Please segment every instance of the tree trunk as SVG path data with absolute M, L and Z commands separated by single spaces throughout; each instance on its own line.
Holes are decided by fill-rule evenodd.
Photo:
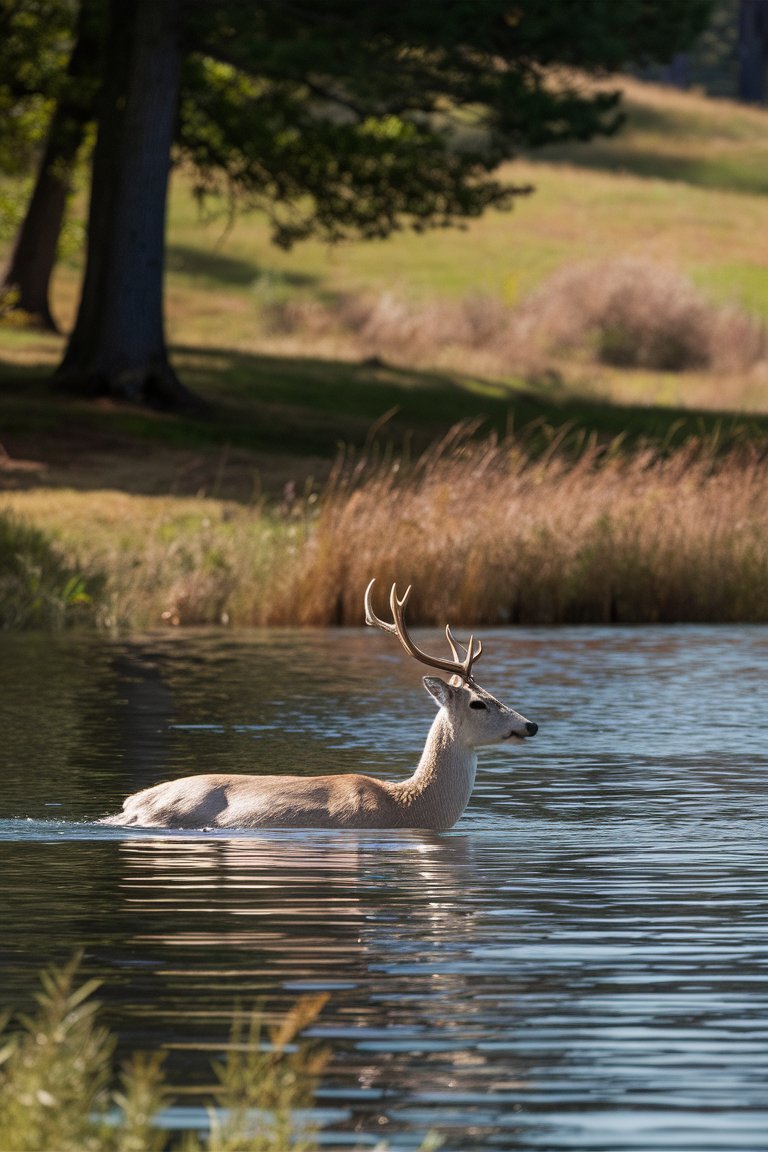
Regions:
M 68 65 L 66 79 L 52 117 L 34 189 L 2 279 L 3 294 L 12 299 L 12 308 L 25 312 L 40 326 L 55 331 L 57 327 L 49 303 L 50 283 L 78 152 L 84 139 L 86 124 L 94 117 L 94 104 L 100 55 L 103 14 L 101 0 L 83 0 L 78 13 L 75 41 Z
M 56 143 L 57 113 L 54 114 L 40 168 L 27 211 L 18 233 L 2 282 L 2 293 L 8 307 L 15 311 L 26 313 L 36 326 L 53 331 L 58 329 L 50 309 L 49 290 L 77 149 L 64 151 Z
M 741 0 L 739 12 L 739 97 L 742 101 L 750 103 L 764 103 L 768 89 L 768 0 Z
M 106 83 L 93 164 L 86 270 L 78 315 L 58 376 L 65 384 L 83 392 L 104 394 L 136 403 L 167 407 L 194 405 L 196 397 L 179 382 L 168 360 L 163 321 L 163 289 L 165 216 L 171 149 L 176 123 L 181 65 L 181 0 L 112 0 L 106 55 Z

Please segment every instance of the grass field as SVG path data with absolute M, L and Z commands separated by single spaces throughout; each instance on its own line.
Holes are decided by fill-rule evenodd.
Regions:
M 509 213 L 491 213 L 465 228 L 330 249 L 312 242 L 286 254 L 270 246 L 266 222 L 257 216 L 201 218 L 182 172 L 175 177 L 169 229 L 166 322 L 179 374 L 212 406 L 207 420 L 140 411 L 106 401 L 81 401 L 52 393 L 46 379 L 61 353 L 62 339 L 11 326 L 0 330 L 0 505 L 46 530 L 64 553 L 72 571 L 106 573 L 108 592 L 100 621 L 128 626 L 170 620 L 260 623 L 291 618 L 286 606 L 258 615 L 246 587 L 265 589 L 272 570 L 303 548 L 319 550 L 320 504 L 340 516 L 339 491 L 322 500 L 338 453 L 364 461 L 371 476 L 381 461 L 400 461 L 402 477 L 425 450 L 460 422 L 477 422 L 480 435 L 501 435 L 509 453 L 550 460 L 556 443 L 559 469 L 585 459 L 585 446 L 629 461 L 608 486 L 630 522 L 642 505 L 646 541 L 664 508 L 658 474 L 641 465 L 644 459 L 687 461 L 690 440 L 706 441 L 708 459 L 736 450 L 732 476 L 717 489 L 718 517 L 725 524 L 748 456 L 751 509 L 758 507 L 767 482 L 761 461 L 768 428 L 768 362 L 764 334 L 768 303 L 768 112 L 627 81 L 628 128 L 616 139 L 551 151 L 510 164 L 510 178 L 536 188 Z M 598 333 L 576 311 L 567 343 L 539 324 L 535 339 L 524 336 L 530 317 L 570 315 L 592 285 L 604 283 L 640 268 L 649 288 L 621 301 L 622 356 L 616 356 L 616 308 Z M 646 325 L 675 313 L 688 358 L 684 370 L 625 354 L 647 339 Z M 56 274 L 54 310 L 65 330 L 73 320 L 81 263 L 71 241 Z M 564 482 L 556 468 L 523 508 L 520 524 L 546 519 Z M 523 616 L 503 595 L 495 618 L 585 619 L 584 603 L 556 611 L 551 603 Z M 745 581 L 764 581 L 760 517 L 750 512 Z M 463 504 L 452 532 L 457 551 L 491 548 L 474 533 L 472 504 Z M 686 474 L 703 501 L 684 514 L 706 519 L 707 468 L 679 469 L 669 499 Z M 685 612 L 656 606 L 620 608 L 621 619 L 667 618 Z M 332 606 L 303 614 L 306 622 L 333 622 L 340 614 Z M 740 612 L 756 619 L 764 609 L 741 588 Z M 575 498 L 601 503 L 597 487 L 571 485 Z M 438 545 L 431 538 L 415 567 L 422 572 Z M 697 354 L 713 332 L 724 333 L 711 355 Z M 669 553 L 656 549 L 655 571 L 670 567 Z M 696 618 L 720 613 L 712 597 Z M 397 525 L 399 499 L 391 498 L 388 517 Z M 598 528 L 582 519 L 586 545 Z M 692 571 L 703 553 L 687 548 Z M 438 614 L 423 600 L 424 619 Z

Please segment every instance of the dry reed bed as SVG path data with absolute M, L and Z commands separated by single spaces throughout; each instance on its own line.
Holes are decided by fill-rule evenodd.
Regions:
M 391 581 L 415 586 L 411 617 L 420 623 L 541 624 L 580 622 L 768 621 L 768 461 L 754 449 L 718 457 L 706 444 L 690 444 L 665 456 L 650 448 L 630 452 L 588 444 L 575 460 L 555 445 L 547 455 L 532 460 L 517 441 L 477 443 L 459 430 L 408 470 L 395 461 L 341 465 L 320 499 L 299 500 L 284 508 L 244 507 L 219 501 L 153 500 L 116 493 L 20 493 L 6 497 L 5 505 L 54 536 L 65 559 L 79 571 L 104 574 L 98 620 L 111 628 L 228 623 L 237 626 L 362 624 L 362 592 L 372 575 L 379 579 L 380 598 Z
M 768 621 L 768 466 L 756 454 L 716 460 L 703 445 L 693 444 L 666 457 L 648 449 L 626 455 L 589 445 L 575 463 L 556 451 L 537 461 L 529 460 L 514 443 L 457 443 L 434 451 L 404 480 L 395 469 L 384 467 L 363 482 L 353 477 L 328 495 L 303 549 L 283 582 L 272 591 L 266 623 L 359 624 L 362 588 L 376 574 L 383 590 L 392 581 L 415 586 L 413 612 L 421 622 L 510 623 L 726 621 Z

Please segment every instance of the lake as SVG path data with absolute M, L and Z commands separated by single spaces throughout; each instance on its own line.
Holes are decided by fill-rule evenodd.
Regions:
M 128 638 L 0 636 L 2 705 L 0 1006 L 28 1006 L 41 967 L 84 948 L 83 974 L 102 978 L 106 1021 L 119 1032 L 122 1049 L 165 1047 L 172 1081 L 191 1090 L 205 1082 L 238 1007 L 259 1000 L 281 1011 L 305 991 L 327 990 L 331 997 L 309 1034 L 327 1040 L 334 1052 L 317 1101 L 324 1147 L 412 1149 L 433 1129 L 451 1150 L 739 1150 L 768 1148 L 768 742 L 766 738 L 768 627 L 483 630 L 482 685 L 541 726 L 534 741 L 481 751 L 477 786 L 465 815 L 450 833 L 309 831 L 163 832 L 103 827 L 93 823 L 139 787 L 196 771 L 367 772 L 397 780 L 414 766 L 435 711 L 416 666 L 392 639 L 371 630 L 157 633 Z M 418 632 L 419 641 L 440 652 L 437 632 Z

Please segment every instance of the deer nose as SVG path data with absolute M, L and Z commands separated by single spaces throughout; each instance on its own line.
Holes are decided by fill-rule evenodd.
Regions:
M 526 722 L 526 731 L 529 736 L 533 736 L 537 733 L 538 729 L 538 724 L 531 722 Z

